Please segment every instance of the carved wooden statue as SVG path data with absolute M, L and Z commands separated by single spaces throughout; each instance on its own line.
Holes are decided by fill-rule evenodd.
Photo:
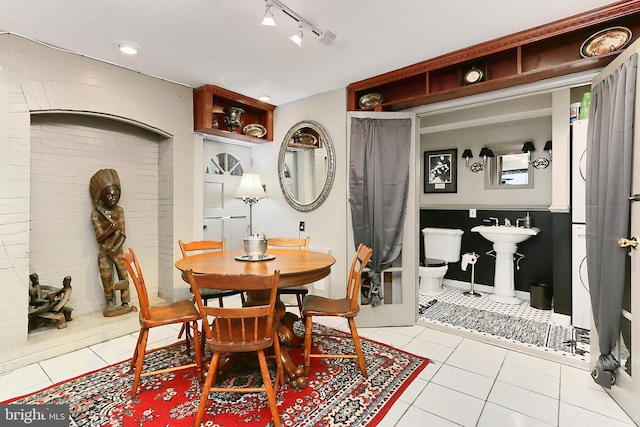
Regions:
M 66 322 L 72 320 L 71 316 L 72 308 L 65 305 L 71 297 L 71 276 L 66 276 L 63 280 L 63 288 L 55 288 L 47 286 L 40 286 L 38 274 L 34 273 L 29 276 L 30 280 L 29 291 L 29 317 L 28 330 L 31 331 L 47 321 L 55 321 L 59 330 L 67 327 Z
M 122 260 L 123 246 L 126 237 L 124 211 L 118 204 L 121 193 L 120 179 L 115 169 L 101 169 L 92 176 L 89 189 L 94 208 L 91 214 L 91 218 L 99 246 L 98 257 L 98 263 L 107 305 L 102 314 L 107 317 L 125 314 L 131 311 L 128 273 Z M 120 305 L 116 301 L 116 291 L 120 291 Z

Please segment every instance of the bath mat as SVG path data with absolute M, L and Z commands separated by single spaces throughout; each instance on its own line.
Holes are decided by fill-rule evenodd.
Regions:
M 423 321 L 437 323 L 487 335 L 532 347 L 533 346 L 564 355 L 574 356 L 581 361 L 588 361 L 589 339 L 589 331 L 571 326 L 566 326 L 494 312 L 433 299 L 419 305 L 419 318 Z
M 544 346 L 547 341 L 547 336 L 549 329 L 549 325 L 538 321 L 514 317 L 506 315 L 439 301 L 425 309 L 419 308 L 419 315 L 427 319 L 489 334 L 538 346 Z

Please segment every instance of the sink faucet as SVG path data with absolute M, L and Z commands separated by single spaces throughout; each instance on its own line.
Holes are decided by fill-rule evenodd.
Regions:
M 520 222 L 524 222 L 525 219 L 523 218 L 518 218 L 516 221 L 516 227 L 520 227 Z
M 510 220 L 509 218 L 505 218 L 504 221 L 504 226 L 508 226 L 510 227 L 512 225 Z
M 499 219 L 495 217 L 489 217 L 488 219 L 484 219 L 483 222 L 494 222 L 496 223 L 492 225 L 498 226 L 499 224 Z

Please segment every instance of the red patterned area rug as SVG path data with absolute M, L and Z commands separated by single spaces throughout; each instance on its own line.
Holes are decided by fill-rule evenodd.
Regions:
M 295 390 L 286 385 L 280 387 L 277 393 L 278 409 L 283 426 L 309 427 L 376 426 L 406 388 L 428 364 L 429 360 L 363 338 L 362 344 L 367 364 L 368 380 L 361 375 L 353 359 L 313 359 L 308 388 Z M 134 375 L 129 369 L 130 360 L 49 387 L 43 390 L 2 403 L 25 404 L 69 404 L 71 426 L 192 426 L 199 401 L 201 388 L 193 370 L 176 371 L 143 378 L 137 398 L 129 397 Z M 211 427 L 246 426 L 273 426 L 265 393 L 215 393 L 211 392 L 202 425 Z M 353 352 L 353 345 L 343 332 L 315 324 L 316 332 L 337 335 L 315 340 L 316 350 L 326 353 Z M 190 356 L 186 354 L 184 346 L 176 346 L 152 352 L 145 357 L 145 370 L 179 363 Z M 259 371 L 249 372 L 232 372 L 218 380 L 244 387 L 262 383 Z M 295 364 L 303 365 L 303 350 L 297 348 L 290 351 Z

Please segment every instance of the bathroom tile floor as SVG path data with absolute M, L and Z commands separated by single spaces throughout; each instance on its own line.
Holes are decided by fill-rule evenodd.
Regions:
M 560 362 L 569 364 L 587 369 L 589 361 L 589 330 L 554 324 L 552 320 L 552 311 L 533 308 L 528 301 L 524 301 L 520 304 L 507 304 L 495 302 L 488 298 L 489 293 L 475 290 L 481 297 L 467 296 L 462 293 L 469 288 L 464 289 L 454 286 L 443 285 L 444 292 L 437 296 L 419 295 L 419 303 L 421 307 L 431 307 L 435 301 L 460 306 L 456 313 L 456 317 L 463 318 L 463 313 L 468 306 L 471 312 L 479 310 L 496 314 L 495 323 L 505 322 L 504 329 L 523 327 L 516 318 L 546 325 L 545 329 L 547 334 L 544 342 L 539 345 L 521 342 L 483 331 L 478 331 L 464 327 L 465 321 L 455 326 L 439 320 L 437 316 L 429 316 L 429 310 L 420 312 L 419 320 L 430 326 L 447 330 L 455 329 L 468 334 L 476 335 L 480 338 L 513 347 L 522 346 L 524 351 L 533 351 L 545 357 L 556 359 L 565 359 Z M 474 325 L 472 313 L 468 316 L 469 324 Z M 487 330 L 500 330 L 496 327 L 486 327 Z M 513 321 L 504 318 L 508 315 Z
M 542 310 L 533 308 L 526 300 L 519 304 L 506 304 L 493 301 L 486 296 L 491 294 L 476 290 L 474 291 L 481 295 L 480 297 L 466 296 L 462 293 L 468 289 L 462 289 L 457 287 L 444 285 L 444 292 L 436 297 L 420 296 L 420 304 L 425 300 L 435 299 L 455 304 L 489 311 L 496 313 L 532 320 L 548 323 L 551 322 L 551 310 Z
M 633 422 L 604 390 L 593 382 L 587 370 L 479 341 L 474 339 L 417 324 L 409 327 L 358 328 L 362 336 L 432 359 L 426 367 L 394 404 L 379 426 L 383 427 L 423 425 L 436 426 L 633 426 Z M 60 381 L 131 358 L 138 334 L 133 333 L 8 372 L 0 376 L 0 401 L 38 390 Z M 164 345 L 176 339 L 178 327 L 153 328 L 149 341 L 152 348 Z M 347 330 L 348 326 L 343 319 L 317 318 L 321 322 L 338 329 Z

